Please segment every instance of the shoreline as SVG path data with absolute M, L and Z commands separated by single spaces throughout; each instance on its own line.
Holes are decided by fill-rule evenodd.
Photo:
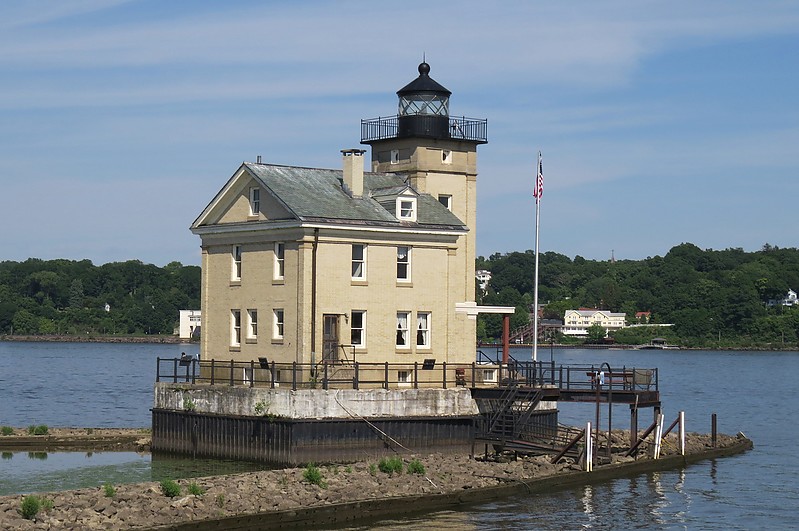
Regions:
M 88 343 L 108 343 L 112 344 L 121 343 L 152 344 L 183 344 L 200 343 L 196 340 L 187 340 L 174 336 L 159 335 L 157 336 L 93 336 L 89 335 L 85 336 L 57 335 L 1 335 L 0 341 L 15 342 L 35 342 Z
M 59 335 L 0 335 L 0 342 L 29 342 L 94 343 L 122 344 L 126 343 L 137 344 L 199 344 L 198 340 L 191 339 L 187 340 L 174 336 L 161 335 L 157 336 L 81 336 Z M 794 351 L 799 350 L 799 345 L 781 345 L 768 347 L 764 346 L 740 347 L 679 347 L 663 349 L 653 349 L 666 351 L 673 350 L 697 351 L 708 350 L 738 352 L 771 352 Z M 583 344 L 565 344 L 543 345 L 539 344 L 539 352 L 543 352 L 547 349 L 566 350 L 582 349 L 593 350 L 640 350 L 638 345 L 611 344 L 607 345 Z M 502 344 L 478 344 L 475 349 L 502 349 Z M 532 348 L 532 344 L 522 343 L 512 343 L 510 348 Z
M 615 455 L 612 463 L 595 467 L 594 472 L 583 472 L 570 458 L 556 465 L 550 464 L 550 456 L 488 459 L 450 454 L 415 454 L 402 457 L 406 465 L 414 458 L 424 466 L 424 474 L 389 474 L 379 471 L 377 456 L 350 464 L 332 464 L 319 467 L 324 486 L 309 483 L 302 468 L 279 469 L 177 481 L 182 493 L 171 498 L 164 495 L 156 482 L 114 485 L 115 493 L 109 497 L 102 486 L 37 495 L 52 503 L 52 507 L 38 513 L 36 522 L 22 518 L 19 511 L 24 495 L 0 496 L 0 528 L 27 529 L 109 529 L 197 530 L 226 528 L 251 529 L 306 528 L 310 526 L 332 526 L 399 516 L 408 513 L 408 507 L 417 514 L 500 498 L 522 492 L 540 492 L 661 470 L 679 468 L 698 461 L 742 453 L 752 448 L 752 441 L 742 436 L 719 435 L 717 447 L 710 446 L 710 435 L 689 433 L 686 456 L 679 455 L 676 450 L 676 438 L 671 433 L 664 441 L 664 456 L 657 460 L 644 456 L 635 459 Z M 192 483 L 203 492 L 199 495 L 187 494 Z

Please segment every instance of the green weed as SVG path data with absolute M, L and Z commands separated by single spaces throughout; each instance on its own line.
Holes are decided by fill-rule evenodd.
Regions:
M 378 465 L 379 470 L 390 475 L 397 474 L 402 474 L 403 468 L 403 464 L 401 458 L 397 457 L 393 457 L 389 458 L 385 458 L 381 459 Z
M 39 512 L 41 508 L 41 502 L 38 496 L 32 495 L 28 495 L 23 498 L 21 505 L 21 513 L 24 518 L 32 521 Z
M 315 465 L 313 463 L 309 463 L 306 468 L 303 472 L 303 476 L 304 480 L 314 485 L 316 485 L 322 488 L 326 488 L 327 486 L 320 469 Z
M 423 464 L 417 459 L 413 459 L 413 460 L 409 462 L 406 469 L 408 474 L 412 474 L 423 475 L 425 474 L 425 468 Z
M 14 430 L 12 427 L 8 426 L 3 426 L 1 427 L 0 428 L 0 433 L 4 436 L 9 436 L 14 434 Z
M 181 491 L 181 486 L 173 480 L 166 479 L 160 482 L 161 491 L 164 495 L 168 497 L 175 497 L 179 495 Z
M 188 486 L 187 488 L 187 492 L 192 495 L 197 496 L 201 496 L 203 495 L 205 491 L 195 482 L 191 482 Z
M 116 491 L 115 487 L 111 484 L 106 484 L 103 486 L 105 498 L 106 497 L 112 498 L 116 495 Z

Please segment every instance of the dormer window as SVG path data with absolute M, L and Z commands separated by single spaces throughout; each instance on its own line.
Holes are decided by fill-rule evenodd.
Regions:
M 396 204 L 397 218 L 403 221 L 416 221 L 417 216 L 416 211 L 416 197 L 399 197 Z

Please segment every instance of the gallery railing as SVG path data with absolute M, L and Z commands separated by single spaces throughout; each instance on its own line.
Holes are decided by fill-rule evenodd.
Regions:
M 462 387 L 495 387 L 520 386 L 535 387 L 550 386 L 564 390 L 579 391 L 600 389 L 604 391 L 658 391 L 658 370 L 622 367 L 604 371 L 598 366 L 556 365 L 552 362 L 526 362 L 454 364 L 430 359 L 422 362 L 406 363 L 325 363 L 321 364 L 279 363 L 262 358 L 245 362 L 232 360 L 199 360 L 195 358 L 157 358 L 156 382 L 187 383 L 201 385 L 218 385 L 302 389 L 439 388 Z

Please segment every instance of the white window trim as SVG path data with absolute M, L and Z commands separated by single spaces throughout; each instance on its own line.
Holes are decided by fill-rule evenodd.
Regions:
M 283 280 L 285 277 L 285 242 L 275 242 L 274 247 L 274 257 L 273 280 Z
M 248 317 L 247 336 L 248 339 L 257 339 L 257 319 L 257 309 L 248 309 L 247 312 Z
M 400 311 L 397 315 L 396 321 L 397 325 L 396 330 L 395 346 L 399 349 L 411 349 L 409 328 L 412 312 Z M 400 345 L 399 339 L 402 333 L 404 337 L 404 343 Z M 405 326 L 403 329 L 402 326 L 401 317 L 404 317 Z
M 236 281 L 241 280 L 242 266 L 242 256 L 243 254 L 241 245 L 234 245 L 231 252 L 232 256 L 232 265 L 231 278 Z
M 241 311 L 238 309 L 231 309 L 231 329 L 230 346 L 241 346 Z
M 281 340 L 284 338 L 285 328 L 285 311 L 281 308 L 273 309 L 273 339 L 277 340 Z
M 258 216 L 260 213 L 260 188 L 256 187 L 249 188 L 249 196 L 250 216 Z
M 350 318 L 351 330 L 351 344 L 355 347 L 361 349 L 366 348 L 367 313 L 365 310 L 352 310 Z M 352 330 L 361 330 L 361 339 L 360 343 L 355 343 L 352 339 Z M 361 317 L 361 328 L 354 328 L 355 321 L 354 316 L 358 313 Z
M 417 349 L 422 349 L 427 350 L 431 348 L 431 324 L 432 316 L 431 312 L 417 312 L 417 325 L 415 330 L 417 342 Z M 423 316 L 427 316 L 425 320 L 426 328 L 421 328 L 422 322 L 420 318 Z M 421 344 L 418 340 L 420 332 L 426 341 Z
M 412 278 L 411 272 L 412 256 L 412 247 L 408 246 L 397 246 L 397 273 L 396 278 L 398 282 L 411 282 Z M 400 262 L 400 249 L 403 248 L 407 250 L 406 258 L 404 262 Z M 401 264 L 405 264 L 406 273 L 405 277 L 400 277 L 399 268 Z
M 449 210 L 451 211 L 452 209 L 452 195 L 448 194 L 439 194 L 438 197 L 438 201 L 443 205 Z M 442 201 L 442 199 L 444 199 L 447 201 Z
M 399 196 L 396 200 L 396 216 L 398 220 L 405 221 L 417 221 L 417 204 L 416 197 L 404 196 Z M 403 203 L 410 203 L 410 213 L 406 215 L 403 215 Z
M 445 164 L 452 164 L 452 151 L 450 150 L 442 150 L 442 163 Z
M 365 244 L 351 244 L 351 279 L 353 280 L 362 281 L 366 280 L 367 272 L 367 256 L 368 246 Z M 360 260 L 356 260 L 352 255 L 353 252 L 356 246 L 362 247 L 362 257 Z M 361 264 L 361 270 L 360 268 L 361 276 L 354 276 L 354 266 L 357 262 Z

